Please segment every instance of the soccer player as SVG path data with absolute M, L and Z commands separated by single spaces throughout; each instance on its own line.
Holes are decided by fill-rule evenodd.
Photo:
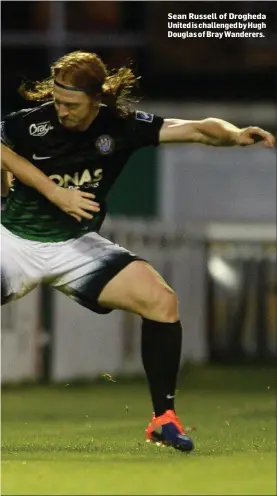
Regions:
M 176 415 L 174 401 L 180 358 L 182 331 L 179 319 L 177 296 L 156 271 L 144 260 L 122 247 L 112 243 L 98 234 L 106 212 L 105 199 L 127 161 L 134 151 L 143 146 L 165 143 L 180 143 L 191 142 L 217 146 L 250 145 L 261 139 L 266 147 L 274 147 L 274 139 L 271 134 L 257 127 L 242 129 L 220 119 L 210 118 L 199 121 L 166 119 L 138 110 L 133 110 L 130 101 L 130 91 L 137 81 L 130 68 L 123 68 L 111 74 L 96 54 L 78 51 L 67 54 L 52 65 L 50 78 L 35 83 L 33 87 L 21 86 L 21 93 L 26 99 L 38 102 L 38 106 L 7 115 L 2 127 L 4 169 L 13 173 L 14 178 L 2 217 L 2 295 L 4 303 L 21 297 L 41 282 L 46 282 L 92 311 L 105 314 L 115 309 L 131 311 L 142 317 L 141 353 L 153 404 L 154 413 L 146 431 L 146 440 L 159 441 L 183 451 L 192 451 L 193 443 Z

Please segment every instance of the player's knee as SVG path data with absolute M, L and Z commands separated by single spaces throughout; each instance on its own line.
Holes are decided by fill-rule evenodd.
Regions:
M 159 300 L 158 310 L 159 314 L 159 320 L 166 322 L 175 322 L 179 319 L 178 312 L 178 300 L 176 294 L 171 288 L 167 287 L 162 290 Z
M 161 285 L 153 291 L 153 297 L 147 306 L 146 313 L 149 315 L 144 315 L 144 317 L 157 321 L 162 322 L 175 322 L 179 320 L 178 309 L 178 301 L 176 293 L 169 287 Z

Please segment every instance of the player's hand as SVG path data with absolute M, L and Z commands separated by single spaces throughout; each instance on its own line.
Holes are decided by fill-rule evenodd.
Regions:
M 92 212 L 99 212 L 100 208 L 99 203 L 92 201 L 95 196 L 94 194 L 85 192 L 75 189 L 66 189 L 61 187 L 57 187 L 55 191 L 50 200 L 64 212 L 73 217 L 79 222 L 81 222 L 82 218 L 89 219 L 93 218 Z
M 270 133 L 258 127 L 248 127 L 240 130 L 236 138 L 236 143 L 241 146 L 245 146 L 254 144 L 258 142 L 262 142 L 265 147 L 269 148 L 273 148 L 275 145 L 275 140 L 274 136 Z

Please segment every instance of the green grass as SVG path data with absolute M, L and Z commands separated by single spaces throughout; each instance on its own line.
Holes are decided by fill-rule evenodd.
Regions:
M 169 448 L 162 448 L 144 442 L 144 430 L 150 417 L 151 407 L 144 382 L 119 380 L 115 383 L 102 381 L 92 385 L 43 387 L 33 386 L 4 388 L 2 392 L 2 494 L 7 495 L 140 494 L 203 494 L 240 495 L 276 494 L 276 413 L 274 371 L 259 369 L 194 369 L 180 381 L 177 402 L 178 413 L 185 425 L 197 426 L 194 435 L 196 450 L 188 456 Z

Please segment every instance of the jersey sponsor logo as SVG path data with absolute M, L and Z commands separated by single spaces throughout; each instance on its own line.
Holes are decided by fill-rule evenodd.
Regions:
M 54 174 L 48 177 L 58 184 L 58 186 L 71 189 L 79 189 L 80 187 L 84 188 L 82 189 L 95 188 L 99 186 L 99 182 L 103 179 L 103 169 L 98 169 L 94 170 L 92 174 L 89 170 L 90 169 L 86 169 L 82 172 L 75 172 L 72 176 L 68 174 L 61 175 L 57 174 Z
M 49 120 L 44 122 L 38 123 L 32 123 L 29 127 L 29 134 L 32 136 L 41 137 L 46 135 L 50 130 L 54 129 Z
M 100 135 L 102 136 L 98 137 L 95 143 L 96 148 L 98 149 L 101 154 L 105 155 L 109 154 L 113 151 L 114 147 L 114 140 L 108 135 Z
M 140 121 L 144 121 L 147 122 L 152 123 L 154 118 L 154 114 L 152 114 L 142 111 L 136 111 L 136 120 Z

